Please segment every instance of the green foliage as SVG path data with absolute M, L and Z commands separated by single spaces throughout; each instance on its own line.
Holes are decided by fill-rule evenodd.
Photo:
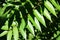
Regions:
M 8 37 L 5 39 L 10 40 L 59 40 L 60 34 L 60 29 L 59 31 L 60 27 L 60 13 L 59 15 L 60 11 L 60 5 L 58 0 L 6 0 L 5 2 L 0 5 L 0 28 L 1 32 L 0 30 L 1 34 L 0 32 L 0 38 L 6 35 Z

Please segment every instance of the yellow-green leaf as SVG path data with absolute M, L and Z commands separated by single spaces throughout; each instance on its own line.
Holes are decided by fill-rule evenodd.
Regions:
M 17 26 L 14 26 L 13 29 L 13 34 L 14 40 L 18 40 L 19 36 L 18 30 Z
M 35 36 L 34 31 L 34 30 L 33 26 L 29 20 L 28 19 L 28 23 L 27 27 L 30 32 Z
M 37 27 L 35 27 L 41 31 L 41 27 L 39 23 L 39 22 L 35 16 L 34 20 L 35 18 L 35 22 L 37 25 Z
M 0 38 L 1 37 L 7 34 L 8 32 L 9 31 L 4 31 L 0 34 Z
M 57 17 L 55 10 L 53 6 L 49 1 L 45 1 L 44 4 L 47 9 L 55 16 Z
M 34 27 L 40 31 L 41 31 L 39 27 L 33 19 L 29 13 L 28 18 L 32 23 L 33 23 Z
M 26 31 L 22 30 L 24 29 L 19 29 L 21 34 L 22 34 L 23 38 L 26 40 L 27 36 L 26 38 Z
M 44 15 L 46 18 L 52 22 L 51 16 L 50 15 L 47 9 L 45 7 L 44 9 Z
M 6 9 L 7 5 L 3 7 L 0 11 L 0 15 L 1 17 Z
M 11 40 L 12 38 L 12 30 L 10 30 L 9 32 L 8 30 L 7 39 L 7 40 Z
M 20 29 L 24 29 L 26 24 L 24 19 L 22 18 L 20 26 Z
M 4 30 L 8 30 L 8 19 L 5 23 L 4 27 L 3 25 L 1 29 Z
M 43 16 L 35 9 L 34 8 L 33 13 L 40 22 L 41 23 L 46 27 L 46 24 Z
M 54 0 L 50 0 L 51 3 L 59 10 L 60 10 L 60 7 L 58 3 Z

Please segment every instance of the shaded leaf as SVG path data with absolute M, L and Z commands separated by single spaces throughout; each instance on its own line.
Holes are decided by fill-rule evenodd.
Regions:
M 3 17 L 7 17 L 7 14 L 11 11 L 9 10 L 3 14 Z

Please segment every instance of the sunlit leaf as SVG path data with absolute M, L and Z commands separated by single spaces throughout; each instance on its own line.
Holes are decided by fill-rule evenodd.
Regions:
M 53 6 L 49 1 L 45 1 L 44 6 L 45 4 L 45 6 L 53 15 L 57 17 L 55 10 Z
M 33 26 L 29 20 L 28 19 L 28 23 L 27 27 L 30 32 L 35 36 L 34 31 L 34 30 Z
M 41 31 L 39 27 L 33 19 L 29 13 L 28 18 L 31 22 L 32 22 L 36 29 L 39 29 L 37 30 Z
M 19 29 L 21 34 L 22 34 L 23 38 L 26 40 L 27 36 L 26 38 L 27 34 L 26 36 L 26 31 L 22 30 L 24 29 Z
M 19 35 L 17 26 L 14 26 L 13 28 L 13 32 L 14 40 L 18 40 L 19 39 Z
M 4 31 L 0 34 L 0 38 L 1 37 L 7 34 L 8 32 L 9 31 Z
M 1 17 L 6 9 L 7 5 L 3 7 L 0 11 L 0 15 Z
M 51 16 L 50 15 L 47 9 L 45 7 L 44 12 L 44 16 L 49 20 L 52 22 Z
M 41 23 L 46 27 L 46 24 L 43 16 L 35 9 L 34 8 L 33 13 L 40 22 Z
M 35 27 L 41 31 L 41 27 L 39 23 L 39 22 L 35 16 L 34 20 L 35 18 L 35 22 L 37 25 L 37 27 Z
M 24 19 L 22 18 L 20 26 L 20 29 L 24 29 L 26 24 Z
M 8 19 L 5 23 L 4 27 L 3 25 L 1 29 L 4 30 L 8 30 Z
M 10 30 L 9 32 L 8 30 L 7 39 L 7 40 L 11 40 L 12 38 L 12 30 Z
M 56 9 L 60 10 L 60 7 L 58 3 L 54 0 L 50 0 L 50 1 L 56 8 Z

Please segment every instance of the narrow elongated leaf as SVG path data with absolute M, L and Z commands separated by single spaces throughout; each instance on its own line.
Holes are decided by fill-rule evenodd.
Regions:
M 34 31 L 33 25 L 31 24 L 29 20 L 28 21 L 28 26 L 27 27 L 30 32 L 35 36 Z
M 26 24 L 24 19 L 22 18 L 21 22 L 20 29 L 24 29 Z
M 41 23 L 46 27 L 46 24 L 43 16 L 35 9 L 34 8 L 33 13 L 40 22 Z
M 4 30 L 8 30 L 8 19 L 5 23 L 4 27 L 3 25 L 1 29 Z
M 12 38 L 12 30 L 10 30 L 7 35 L 7 40 L 11 40 Z
M 13 32 L 14 40 L 18 40 L 19 36 L 18 29 L 15 25 L 13 28 Z
M 15 11 L 13 10 L 12 9 L 11 11 L 8 15 L 7 13 L 7 18 L 9 18 L 13 15 Z M 9 11 L 10 11 L 10 10 L 9 10 Z
M 9 31 L 5 31 L 1 33 L 0 36 L 1 37 L 7 34 L 8 32 Z
M 3 17 L 7 17 L 7 14 L 11 11 L 9 10 L 3 14 Z
M 35 18 L 35 22 L 37 25 L 37 30 L 38 28 L 41 32 L 41 27 L 39 23 L 39 22 L 35 16 L 34 20 Z
M 41 31 L 39 27 L 35 22 L 29 13 L 28 18 L 32 23 L 33 23 L 34 27 L 40 31 Z
M 4 12 L 7 6 L 7 5 L 3 7 L 0 11 L 0 15 L 1 17 Z
M 49 20 L 52 22 L 51 17 L 47 9 L 45 7 L 44 10 L 44 16 Z
M 23 38 L 26 40 L 26 31 L 22 30 L 24 29 L 19 29 L 21 34 L 22 34 Z
M 45 4 L 45 6 L 53 15 L 57 17 L 55 10 L 53 6 L 49 1 L 45 1 L 44 6 Z
M 50 0 L 51 4 L 52 3 L 59 11 L 60 9 L 59 3 L 58 5 L 55 0 Z

